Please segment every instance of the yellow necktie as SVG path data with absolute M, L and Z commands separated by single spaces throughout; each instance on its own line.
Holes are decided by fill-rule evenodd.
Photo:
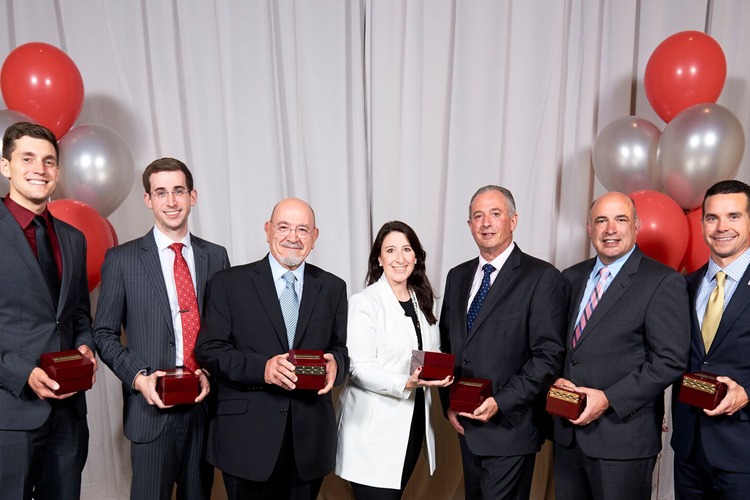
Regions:
M 706 353 L 708 351 L 714 338 L 723 314 L 724 298 L 725 297 L 724 290 L 726 275 L 723 271 L 716 272 L 716 286 L 710 295 L 704 316 L 701 331 Z

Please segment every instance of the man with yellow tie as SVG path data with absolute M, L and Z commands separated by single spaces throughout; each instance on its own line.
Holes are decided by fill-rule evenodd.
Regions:
M 686 277 L 691 307 L 692 339 L 688 372 L 703 371 L 718 375 L 718 380 L 727 385 L 727 394 L 714 410 L 704 410 L 675 401 L 673 412 L 674 428 L 671 444 L 675 451 L 675 487 L 677 499 L 750 499 L 750 410 L 747 406 L 750 383 L 750 212 L 750 186 L 741 181 L 728 180 L 717 183 L 707 190 L 703 201 L 702 233 L 711 255 L 706 265 Z

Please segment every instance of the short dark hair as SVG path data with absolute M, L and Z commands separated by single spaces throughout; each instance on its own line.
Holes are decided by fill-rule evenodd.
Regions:
M 142 182 L 146 193 L 150 193 L 151 189 L 150 176 L 155 173 L 167 171 L 180 171 L 184 173 L 188 190 L 192 191 L 194 186 L 192 174 L 186 165 L 182 161 L 169 157 L 166 157 L 155 160 L 146 167 L 142 175 Z
M 391 221 L 385 223 L 380 229 L 373 243 L 368 261 L 368 271 L 366 281 L 368 286 L 379 280 L 383 273 L 383 269 L 379 264 L 378 258 L 380 255 L 385 237 L 392 232 L 399 232 L 405 235 L 416 257 L 416 261 L 413 271 L 407 280 L 407 284 L 414 290 L 420 308 L 430 325 L 436 324 L 437 319 L 433 311 L 435 296 L 426 273 L 426 254 L 414 230 L 404 222 L 398 221 Z
M 52 144 L 55 150 L 56 160 L 59 160 L 59 148 L 56 137 L 52 131 L 44 126 L 27 122 L 18 122 L 9 126 L 5 131 L 3 138 L 2 157 L 10 161 L 16 146 L 14 142 L 26 136 L 38 139 L 46 140 Z
M 741 193 L 746 196 L 747 206 L 746 210 L 750 214 L 750 186 L 742 181 L 736 180 L 722 180 L 709 187 L 705 193 L 701 208 L 702 215 L 705 214 L 705 207 L 707 198 L 711 196 L 722 194 L 737 194 Z

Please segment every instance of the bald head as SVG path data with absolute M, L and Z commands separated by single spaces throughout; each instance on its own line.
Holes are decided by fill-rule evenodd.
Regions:
M 636 238 L 640 225 L 633 200 L 628 196 L 619 192 L 611 192 L 603 195 L 594 202 L 591 207 L 587 224 L 588 235 L 601 261 L 607 266 L 628 253 L 636 245 Z
M 313 248 L 318 235 L 318 230 L 315 225 L 315 217 L 314 212 L 308 203 L 300 199 L 294 198 L 287 198 L 277 203 L 272 212 L 270 220 L 264 224 L 270 251 L 274 258 L 282 265 L 290 270 L 294 270 L 302 264 Z

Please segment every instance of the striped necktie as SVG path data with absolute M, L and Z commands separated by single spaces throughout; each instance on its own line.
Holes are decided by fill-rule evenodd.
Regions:
M 602 267 L 598 274 L 599 278 L 597 284 L 591 294 L 575 328 L 572 344 L 575 347 L 588 321 L 592 315 L 594 310 L 602 297 L 605 285 L 610 273 L 607 267 Z

